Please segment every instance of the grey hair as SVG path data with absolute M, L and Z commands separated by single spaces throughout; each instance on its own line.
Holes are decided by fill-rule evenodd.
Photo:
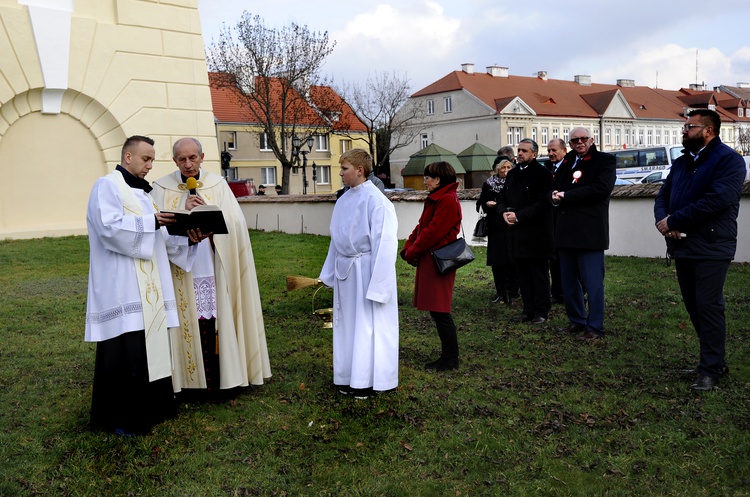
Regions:
M 524 138 L 518 143 L 527 143 L 531 144 L 532 148 L 533 153 L 538 153 L 539 148 L 537 142 L 532 139 L 528 138 Z

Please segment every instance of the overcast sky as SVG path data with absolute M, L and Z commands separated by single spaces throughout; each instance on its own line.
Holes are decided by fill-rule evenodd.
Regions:
M 460 67 L 462 63 L 474 63 L 477 72 L 492 64 L 508 68 L 511 75 L 530 76 L 543 69 L 551 79 L 572 80 L 575 75 L 588 74 L 595 83 L 615 84 L 617 79 L 632 79 L 639 85 L 675 90 L 696 82 L 714 86 L 750 82 L 750 38 L 747 34 L 750 20 L 750 0 L 716 0 L 712 2 L 693 0 L 602 0 L 565 2 L 549 0 L 307 0 L 198 0 L 205 45 L 217 39 L 222 23 L 234 27 L 244 11 L 261 16 L 268 27 L 282 27 L 294 22 L 308 26 L 313 31 L 326 31 L 337 44 L 322 71 L 336 84 L 364 81 L 371 72 L 395 72 L 408 77 L 415 92 Z

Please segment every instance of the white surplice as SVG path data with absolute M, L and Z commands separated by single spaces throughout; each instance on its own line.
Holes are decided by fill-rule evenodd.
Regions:
M 195 250 L 188 250 L 188 238 L 168 236 L 165 228 L 156 229 L 155 215 L 156 209 L 152 197 L 139 188 L 130 189 L 139 207 L 140 215 L 126 211 L 123 197 L 117 182 L 122 181 L 119 170 L 98 180 L 92 188 L 87 211 L 87 221 L 90 249 L 90 264 L 85 331 L 85 341 L 98 342 L 110 339 L 132 331 L 145 330 L 144 307 L 136 267 L 140 263 L 147 267 L 156 262 L 161 287 L 150 289 L 164 307 L 167 327 L 179 325 L 174 292 L 171 282 L 170 261 L 189 269 L 195 254 Z M 153 350 L 149 350 L 149 360 L 167 365 L 166 373 L 171 373 L 171 364 L 167 340 L 167 348 L 159 352 L 160 358 L 153 358 Z M 152 381 L 156 379 L 150 367 Z M 160 372 L 159 377 L 170 376 Z
M 327 257 L 319 277 L 326 286 L 333 287 L 334 293 L 333 328 L 333 356 L 334 384 L 384 391 L 398 387 L 398 360 L 399 332 L 396 276 L 397 238 L 397 219 L 393 205 L 372 182 L 366 181 L 346 191 L 336 202 L 330 225 L 331 241 Z
M 244 215 L 226 180 L 221 176 L 201 170 L 198 180 L 197 194 L 208 204 L 217 206 L 222 210 L 229 233 L 213 236 L 214 251 L 208 238 L 199 245 L 201 253 L 196 260 L 193 272 L 186 272 L 178 267 L 172 267 L 172 276 L 176 290 L 181 326 L 170 330 L 174 364 L 173 381 L 175 392 L 187 388 L 207 388 L 198 322 L 201 313 L 215 314 L 219 348 L 220 388 L 227 389 L 239 386 L 260 385 L 271 376 L 270 362 L 267 347 L 264 322 L 252 248 Z M 178 170 L 155 181 L 153 195 L 158 206 L 165 210 L 184 209 L 189 192 Z M 212 304 L 216 310 L 207 310 Z

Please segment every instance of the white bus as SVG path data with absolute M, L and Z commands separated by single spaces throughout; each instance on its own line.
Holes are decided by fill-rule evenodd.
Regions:
M 637 148 L 608 151 L 607 153 L 614 155 L 616 159 L 617 177 L 626 180 L 636 183 L 646 176 L 653 172 L 668 169 L 674 160 L 684 153 L 682 145 L 669 145 L 667 146 L 659 146 L 644 148 Z

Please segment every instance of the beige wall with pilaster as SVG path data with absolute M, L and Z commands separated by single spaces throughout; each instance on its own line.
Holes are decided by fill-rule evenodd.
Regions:
M 183 136 L 195 136 L 204 144 L 205 168 L 219 173 L 219 159 L 197 2 L 193 0 L 0 0 L 0 175 L 4 183 L 0 193 L 0 238 L 25 238 L 86 233 L 85 212 L 90 190 L 96 178 L 110 172 L 120 160 L 120 149 L 127 135 L 144 134 L 156 140 L 156 162 L 147 179 L 152 181 L 176 168 L 171 160 L 171 143 Z

